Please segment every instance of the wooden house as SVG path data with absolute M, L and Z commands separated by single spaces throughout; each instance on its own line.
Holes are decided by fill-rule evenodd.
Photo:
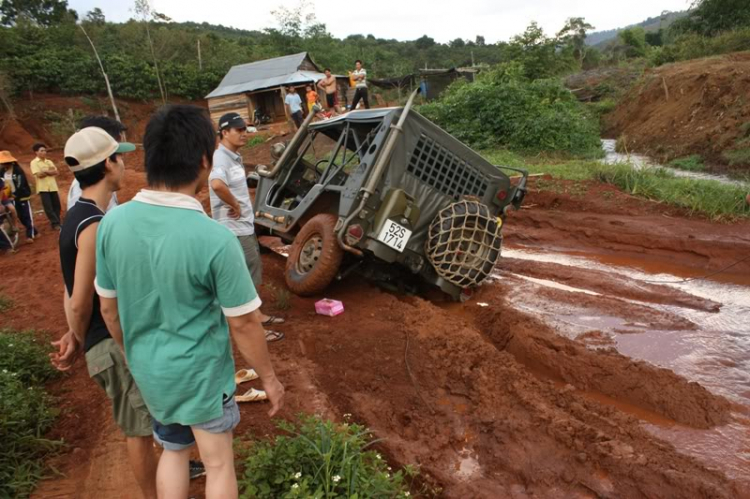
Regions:
M 303 110 L 307 111 L 305 92 L 305 86 L 316 83 L 325 76 L 306 52 L 239 65 L 232 67 L 216 89 L 206 96 L 212 120 L 216 123 L 223 114 L 230 112 L 238 112 L 248 123 L 252 123 L 255 110 L 259 109 L 274 121 L 287 117 L 284 102 L 287 86 L 292 85 L 299 94 L 303 103 Z M 337 76 L 340 99 L 344 96 L 348 87 L 348 78 Z M 321 102 L 325 103 L 325 96 L 319 91 Z

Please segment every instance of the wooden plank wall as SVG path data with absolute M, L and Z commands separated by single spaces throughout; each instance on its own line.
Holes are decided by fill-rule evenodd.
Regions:
M 245 119 L 247 123 L 252 123 L 252 114 L 250 110 L 250 104 L 246 94 L 235 94 L 231 95 L 208 99 L 208 105 L 212 121 L 218 128 L 218 122 L 221 116 L 230 112 L 236 112 Z

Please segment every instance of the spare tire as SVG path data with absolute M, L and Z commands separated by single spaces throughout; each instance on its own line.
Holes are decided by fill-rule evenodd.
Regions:
M 285 272 L 285 280 L 289 289 L 296 294 L 302 296 L 309 296 L 322 292 L 332 281 L 336 276 L 343 258 L 343 249 L 339 246 L 335 232 L 335 228 L 338 218 L 331 214 L 317 214 L 306 223 L 295 237 L 287 260 Z

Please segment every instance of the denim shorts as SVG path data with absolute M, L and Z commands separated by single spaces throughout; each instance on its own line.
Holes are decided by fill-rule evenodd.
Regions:
M 178 423 L 163 425 L 153 418 L 153 434 L 154 440 L 166 450 L 179 451 L 191 447 L 196 443 L 192 429 L 194 428 L 214 434 L 226 433 L 233 431 L 240 421 L 240 415 L 238 406 L 233 396 L 224 402 L 223 407 L 223 416 L 203 423 L 190 426 L 182 425 Z

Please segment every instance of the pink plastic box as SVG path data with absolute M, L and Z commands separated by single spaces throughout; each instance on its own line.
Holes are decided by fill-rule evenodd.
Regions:
M 316 313 L 322 315 L 331 316 L 335 316 L 340 314 L 344 312 L 344 306 L 342 302 L 337 300 L 327 299 L 322 299 L 315 303 Z

